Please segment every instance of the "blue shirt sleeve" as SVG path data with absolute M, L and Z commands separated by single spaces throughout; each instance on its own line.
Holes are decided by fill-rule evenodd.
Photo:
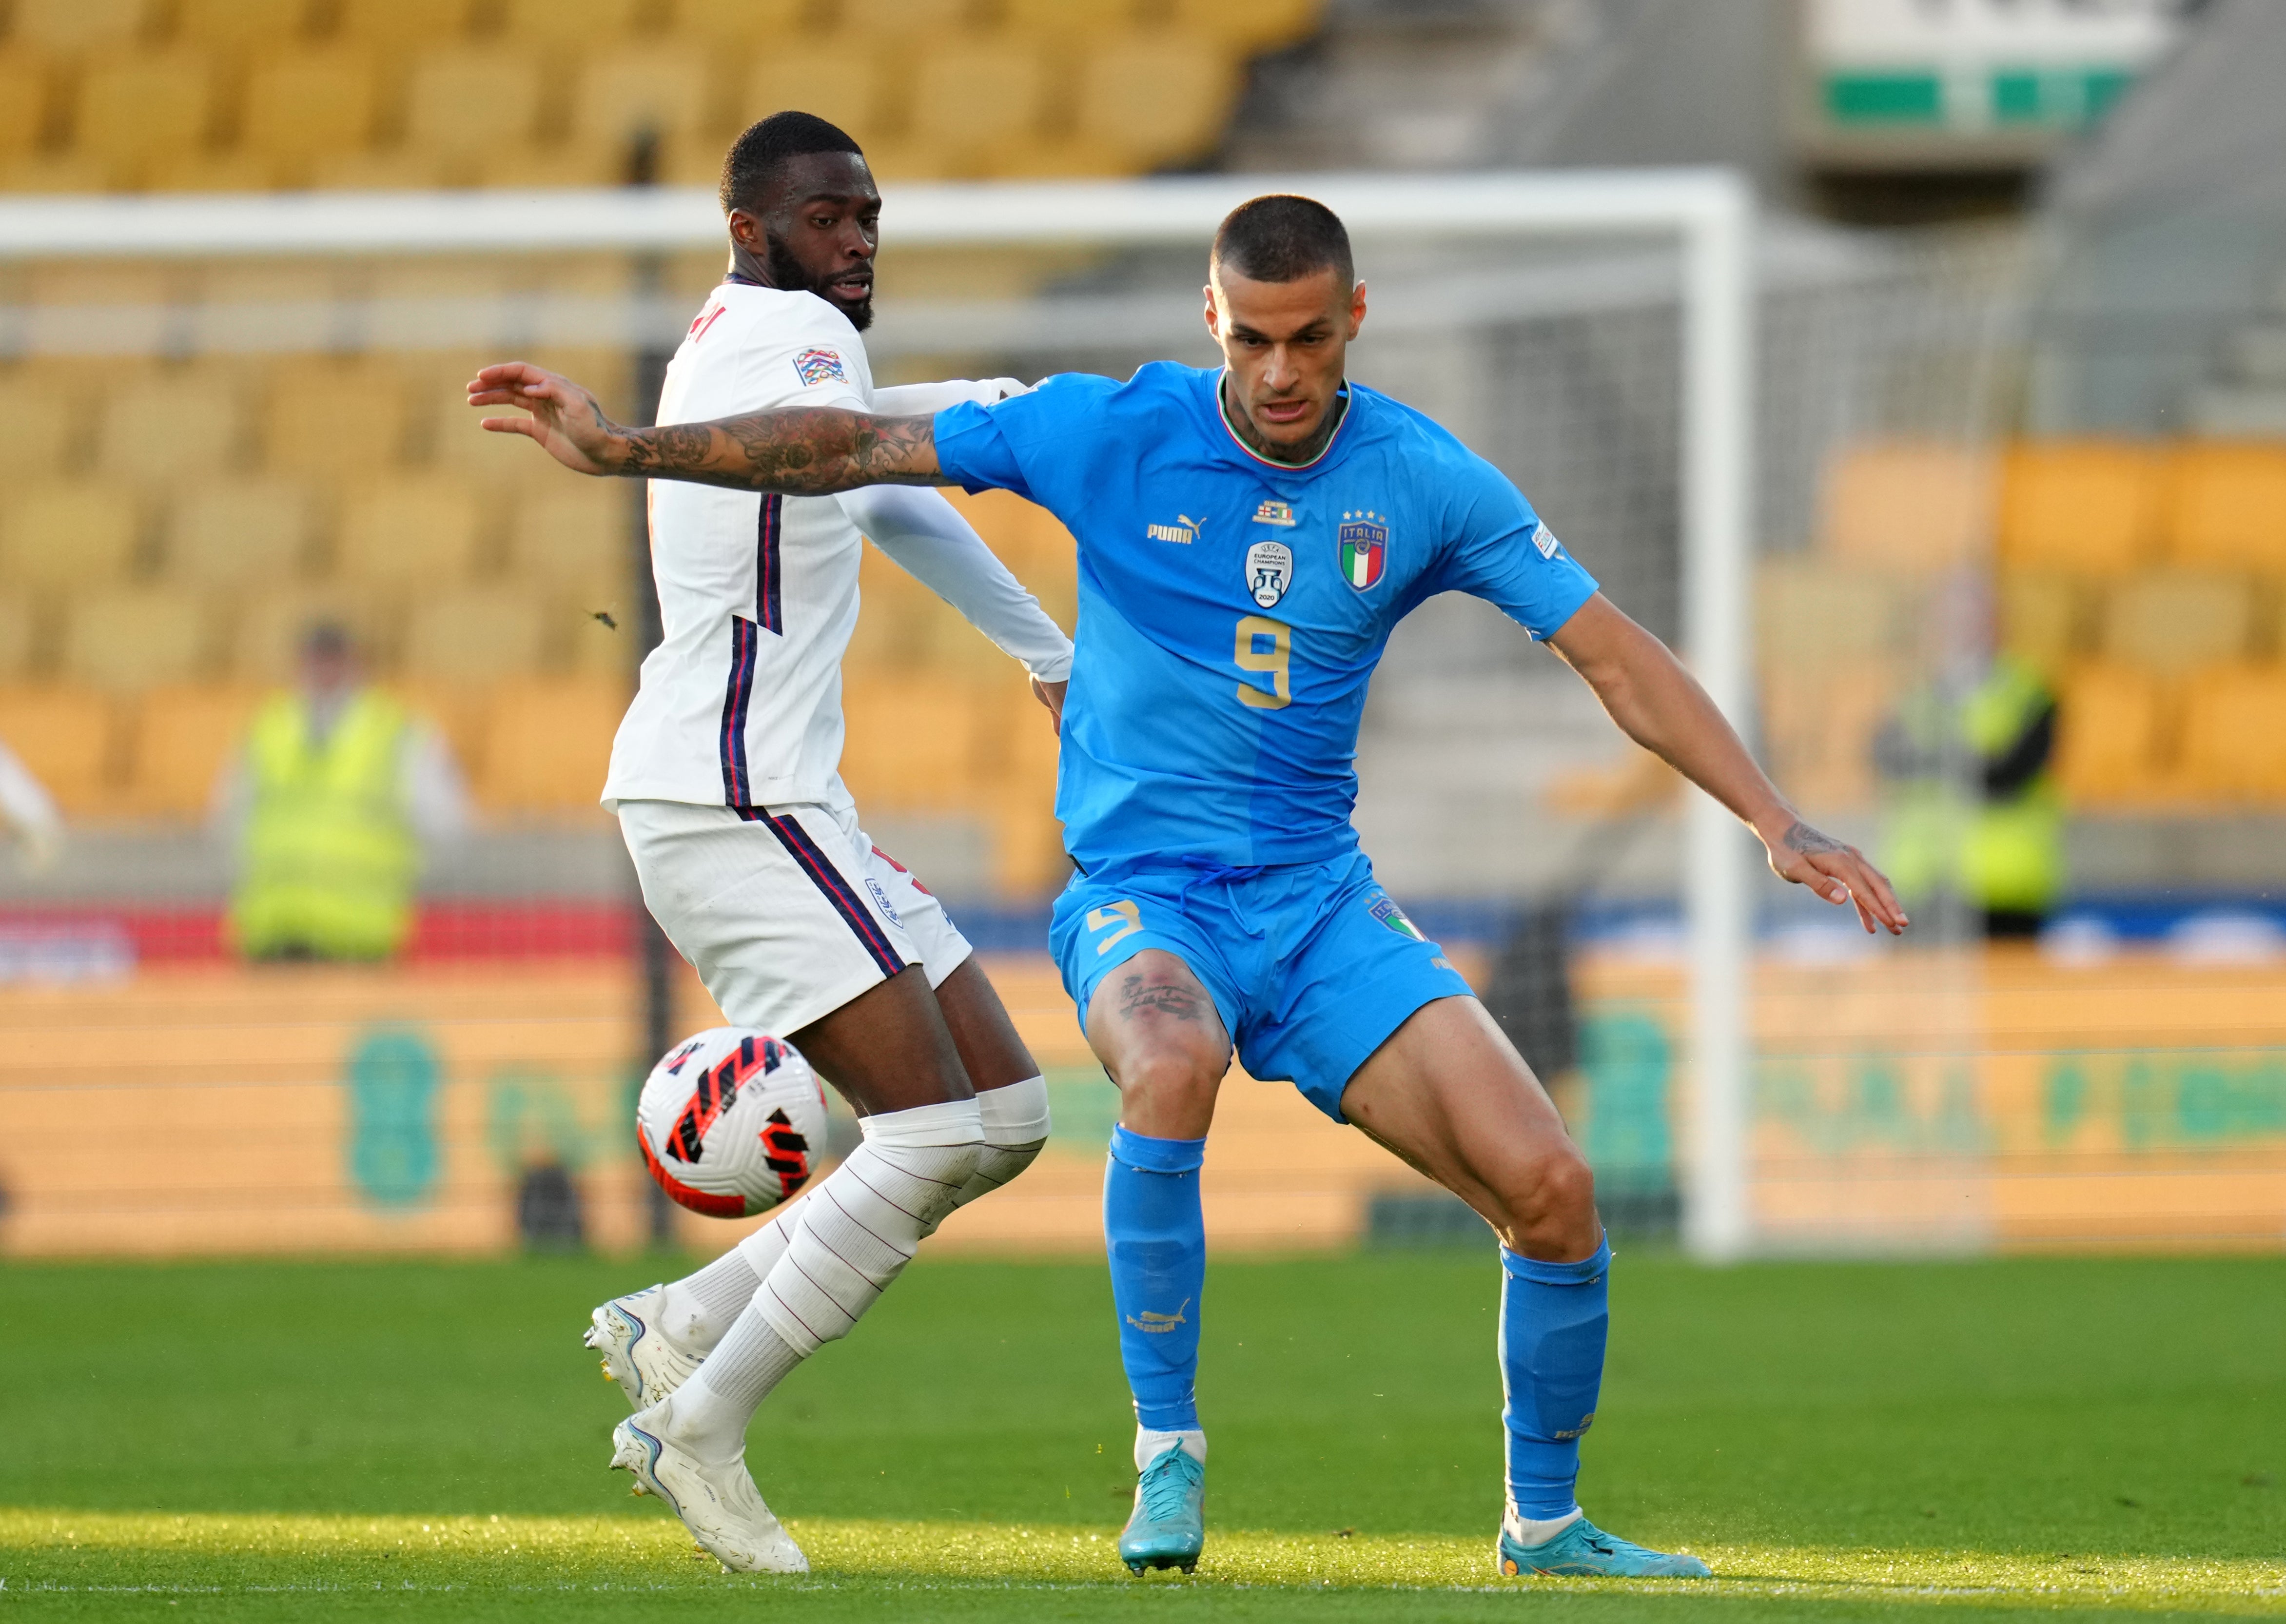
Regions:
M 935 414 L 934 434 L 941 470 L 972 493 L 991 488 L 1009 491 L 1055 511 L 1085 488 L 1086 471 L 1109 447 L 1098 430 L 1112 381 L 1090 374 L 1060 374 L 1026 393 L 987 406 L 964 401 Z
M 1431 591 L 1461 591 L 1492 603 L 1538 639 L 1544 640 L 1560 629 L 1599 587 L 1547 528 L 1519 490 L 1489 463 L 1470 454 L 1469 469 L 1449 485 L 1445 549 L 1430 583 Z

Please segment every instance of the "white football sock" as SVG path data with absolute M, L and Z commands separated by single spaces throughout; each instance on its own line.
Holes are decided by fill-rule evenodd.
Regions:
M 658 1317 L 659 1328 L 677 1344 L 695 1353 L 708 1353 L 722 1339 L 761 1284 L 761 1273 L 743 1253 L 743 1243 L 684 1279 L 666 1284 Z
M 765 1227 L 791 1229 L 785 1249 L 730 1330 L 693 1377 L 668 1399 L 665 1428 L 679 1445 L 705 1458 L 721 1461 L 738 1454 L 756 1407 L 792 1369 L 824 1343 L 843 1336 L 900 1272 L 973 1174 L 981 1144 L 980 1116 L 974 1099 L 923 1107 L 869 1117 L 869 1137 L 806 1199 L 800 1222 Z
M 784 1209 L 770 1223 L 742 1238 L 734 1250 L 684 1280 L 668 1284 L 661 1320 L 673 1339 L 695 1352 L 708 1353 L 721 1341 L 771 1269 L 784 1256 L 806 1208 L 798 1203 Z M 1048 1092 L 1044 1077 L 1036 1076 L 979 1093 L 976 1099 L 983 1137 L 976 1168 L 954 1200 L 957 1208 L 1003 1186 L 1031 1165 L 1052 1131 Z M 871 1140 L 872 1118 L 860 1119 L 861 1132 Z
M 1203 1431 L 1195 1429 L 1173 1431 L 1159 1431 L 1138 1426 L 1133 1453 L 1139 1475 L 1170 1448 L 1179 1446 L 1203 1467 L 1207 1458 L 1207 1445 Z
M 807 1357 L 821 1344 L 846 1335 L 951 1208 L 975 1170 L 982 1141 L 980 1109 L 972 1098 L 868 1117 L 866 1139 L 816 1188 L 784 1256 L 765 1278 L 752 1305 L 789 1344 Z
M 1048 1091 L 1043 1076 L 1035 1076 L 976 1094 L 983 1139 L 975 1171 L 960 1189 L 954 1204 L 956 1209 L 1004 1186 L 1028 1168 L 1044 1146 L 1052 1127 Z
M 1529 1547 L 1543 1544 L 1582 1517 L 1584 1513 L 1576 1506 L 1567 1514 L 1551 1519 L 1533 1519 L 1523 1518 L 1511 1502 L 1504 1510 L 1504 1526 L 1509 1534 L 1520 1544 Z

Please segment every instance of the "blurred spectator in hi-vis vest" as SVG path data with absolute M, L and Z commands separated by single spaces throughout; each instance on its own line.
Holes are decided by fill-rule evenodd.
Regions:
M 249 958 L 374 961 L 396 954 L 409 935 L 422 848 L 464 834 L 469 818 L 465 789 L 448 747 L 436 729 L 364 680 L 349 636 L 339 625 L 321 623 L 310 628 L 301 645 L 297 688 L 272 696 L 256 713 L 239 756 L 217 790 L 217 819 L 238 851 L 240 873 L 230 906 L 229 928 L 235 949 Z

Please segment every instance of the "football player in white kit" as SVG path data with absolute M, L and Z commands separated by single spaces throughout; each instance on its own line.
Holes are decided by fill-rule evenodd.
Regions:
M 587 1336 L 635 1410 L 616 1431 L 614 1462 L 672 1505 L 703 1547 L 737 1571 L 804 1571 L 807 1560 L 761 1500 L 744 1464 L 745 1433 L 760 1402 L 800 1360 L 847 1331 L 949 1212 L 1021 1172 L 1048 1137 L 1047 1090 L 995 991 L 937 900 L 868 840 L 837 770 L 843 741 L 840 665 L 857 615 L 861 537 L 870 537 L 1026 666 L 1053 723 L 1071 658 L 1071 644 L 936 490 L 887 486 L 827 499 L 784 499 L 674 481 L 649 488 L 651 554 L 665 629 L 616 738 L 603 800 L 618 815 L 649 909 L 732 1022 L 787 1037 L 861 1114 L 864 1142 L 805 1199 L 701 1271 L 598 1307 Z M 731 236 L 730 272 L 698 312 L 666 372 L 658 421 L 688 422 L 792 404 L 917 413 L 1022 390 L 1013 380 L 874 390 L 858 330 L 870 321 L 879 198 L 856 143 L 822 119 L 784 112 L 745 130 L 726 157 L 721 194 Z

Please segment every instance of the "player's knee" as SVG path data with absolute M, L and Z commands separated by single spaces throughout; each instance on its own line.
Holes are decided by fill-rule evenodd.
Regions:
M 1220 1075 L 1228 1061 L 1218 1066 L 1186 1046 L 1157 1046 L 1124 1060 L 1116 1077 L 1122 1098 L 1122 1119 L 1136 1131 L 1163 1137 L 1198 1137 L 1210 1116 Z
M 1549 1248 L 1575 1249 L 1581 1236 L 1592 1237 L 1596 1223 L 1593 1172 L 1577 1149 L 1567 1141 L 1554 1145 L 1518 1164 L 1502 1193 L 1509 1220 L 1509 1243 L 1533 1252 Z

